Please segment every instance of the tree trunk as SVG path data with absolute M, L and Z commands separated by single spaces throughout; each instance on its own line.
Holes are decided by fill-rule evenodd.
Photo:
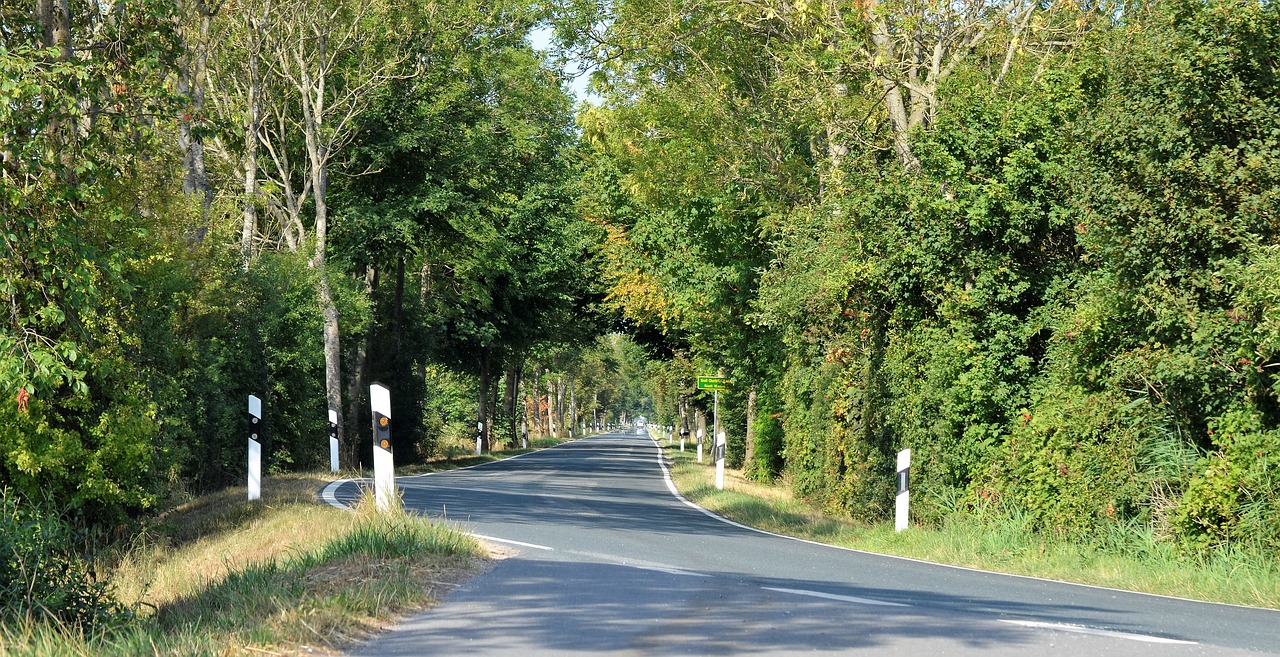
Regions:
M 563 377 L 561 376 L 556 378 L 556 384 L 555 388 L 556 392 L 555 400 L 556 420 L 557 425 L 564 433 L 567 438 L 570 434 L 570 428 L 565 422 L 565 391 L 563 383 Z
M 261 98 L 260 53 L 263 25 L 256 18 L 250 18 L 249 23 L 251 41 L 247 54 L 248 59 L 247 64 L 249 74 L 246 115 L 244 128 L 243 191 L 244 196 L 242 213 L 243 217 L 241 241 L 242 265 L 245 271 L 249 270 L 253 254 L 253 242 L 257 227 L 258 166 L 257 155 L 260 136 L 261 114 Z
M 357 351 L 349 380 L 347 397 L 349 406 L 347 416 L 358 428 L 363 404 L 367 399 L 367 392 L 369 372 L 368 354 L 374 337 L 372 325 L 357 347 Z M 366 293 L 373 302 L 378 282 L 378 273 L 372 265 L 366 265 L 364 280 Z M 353 463 L 354 459 L 347 462 Z
M 393 317 L 394 333 L 394 341 L 393 346 L 396 364 L 401 362 L 403 323 L 404 290 L 405 286 L 405 258 L 402 250 L 397 259 L 396 282 Z
M 327 220 L 327 192 L 329 155 L 326 136 L 321 133 L 323 126 L 319 123 L 325 114 L 324 79 L 312 80 L 311 70 L 302 65 L 300 72 L 301 81 L 304 137 L 308 156 L 313 201 L 315 208 L 315 233 L 316 243 L 312 266 L 319 271 L 319 295 L 323 320 L 326 397 L 330 408 L 336 411 L 340 435 L 346 435 L 349 462 L 355 461 L 357 434 L 354 430 L 347 433 L 341 405 L 340 330 L 338 313 L 333 298 L 326 266 Z
M 478 400 L 478 413 L 479 433 L 482 453 L 490 451 L 489 440 L 488 404 L 489 390 L 489 349 L 482 349 L 480 355 L 479 391 Z
M 187 34 L 183 35 L 184 54 L 177 84 L 178 93 L 189 98 L 187 109 L 178 126 L 179 147 L 183 154 L 183 191 L 189 195 L 198 195 L 201 205 L 201 221 L 195 233 L 196 242 L 202 240 L 208 231 L 208 221 L 213 198 L 213 190 L 207 174 L 204 150 L 203 136 L 193 128 L 204 121 L 210 31 L 213 13 L 202 0 L 196 0 L 195 5 L 197 32 L 193 43 Z
M 747 398 L 747 423 L 745 435 L 745 454 L 743 467 L 749 469 L 751 465 L 755 452 L 755 435 L 754 422 L 756 413 L 757 393 L 757 387 L 753 384 L 749 390 Z
M 41 27 L 41 37 L 42 45 L 46 48 L 54 47 L 55 20 L 54 17 L 54 0 L 36 0 L 35 9 L 37 20 Z
M 574 381 L 572 377 L 569 378 L 569 408 L 571 435 L 576 436 L 580 431 L 578 424 L 578 417 L 576 403 Z
M 555 408 L 555 401 L 556 397 L 554 383 L 548 374 L 547 381 L 547 388 L 548 398 L 547 407 L 547 415 L 548 435 L 552 438 L 558 438 L 554 416 Z
M 519 418 L 517 412 L 517 404 L 519 397 L 519 367 L 513 363 L 508 365 L 506 372 L 503 411 L 508 421 L 510 429 L 510 436 L 513 445 L 518 445 L 520 441 L 519 430 Z

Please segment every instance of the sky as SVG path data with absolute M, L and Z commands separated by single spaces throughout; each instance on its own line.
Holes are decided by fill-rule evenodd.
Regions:
M 570 89 L 578 103 L 589 102 L 596 104 L 600 104 L 601 98 L 595 94 L 588 91 L 587 86 L 590 73 L 585 72 L 570 81 Z M 547 51 L 552 48 L 553 29 L 549 26 L 537 28 L 530 33 L 529 40 L 531 45 L 538 50 Z M 569 73 L 573 73 L 571 65 Z

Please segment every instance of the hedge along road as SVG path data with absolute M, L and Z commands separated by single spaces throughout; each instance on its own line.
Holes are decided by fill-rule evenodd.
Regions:
M 442 605 L 408 620 L 352 652 L 359 656 L 396 657 L 415 655 L 507 655 L 531 657 L 585 653 L 612 655 L 790 655 L 803 653 L 949 655 L 1280 655 L 1280 612 L 1160 597 L 949 567 L 825 546 L 763 533 L 715 517 L 674 495 L 658 446 L 644 435 L 607 434 L 469 469 L 398 478 L 407 508 L 448 519 L 480 537 L 512 547 L 516 554 L 451 594 Z M 361 481 L 340 481 L 322 493 L 333 504 L 352 504 Z

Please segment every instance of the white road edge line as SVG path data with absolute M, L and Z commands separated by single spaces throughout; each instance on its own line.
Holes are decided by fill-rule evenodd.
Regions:
M 910 607 L 911 605 L 873 599 L 833 594 L 823 592 L 815 591 L 770 587 L 760 587 L 765 590 L 818 598 L 868 605 L 899 607 Z
M 513 545 L 547 551 L 554 551 L 554 548 L 546 546 L 524 542 L 508 539 L 504 539 L 476 533 L 468 532 L 468 535 L 478 539 Z
M 1141 592 L 1032 576 L 1004 573 L 935 562 L 844 547 L 776 533 L 742 524 L 723 517 L 688 500 L 676 488 L 664 459 L 662 447 L 658 440 L 650 436 L 651 440 L 657 448 L 657 460 L 663 472 L 666 485 L 673 496 L 686 505 L 708 516 L 726 524 L 750 531 L 775 537 L 823 547 L 891 559 L 924 564 L 951 569 L 1035 581 L 1047 582 L 1102 591 L 1195 603 L 1199 604 L 1259 611 L 1278 611 L 1260 607 L 1207 601 L 1181 597 Z
M 1035 629 L 1059 631 L 1124 639 L 1148 643 L 1163 644 L 1198 645 L 1195 641 L 1182 640 L 1148 635 L 1137 634 L 1076 625 L 1037 621 L 1009 619 L 999 619 L 999 622 Z
M 620 564 L 626 567 L 681 576 L 708 578 L 713 576 L 706 574 L 674 568 L 656 566 L 651 566 L 631 564 Z

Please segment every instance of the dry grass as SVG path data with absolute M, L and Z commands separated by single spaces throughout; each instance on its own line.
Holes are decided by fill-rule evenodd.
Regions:
M 245 488 L 233 488 L 197 498 L 160 516 L 147 531 L 143 532 L 113 570 L 112 580 L 122 602 L 157 607 L 193 593 L 233 571 L 316 549 L 326 541 L 351 529 L 357 519 L 353 515 L 317 502 L 317 491 L 329 481 L 315 474 L 270 477 L 264 483 L 260 502 L 248 502 Z
M 327 655 L 386 627 L 405 613 L 431 606 L 448 591 L 488 565 L 487 554 L 475 540 L 452 529 L 402 512 L 379 514 L 367 500 L 352 513 L 319 503 L 316 493 L 328 479 L 317 474 L 267 478 L 261 502 L 247 503 L 244 489 L 234 489 L 197 499 L 164 515 L 121 559 L 111 578 L 122 600 L 138 606 L 139 616 L 127 625 L 88 636 L 71 629 L 31 623 L 0 625 L 0 657 L 134 657 L 166 655 L 225 657 L 233 655 Z

